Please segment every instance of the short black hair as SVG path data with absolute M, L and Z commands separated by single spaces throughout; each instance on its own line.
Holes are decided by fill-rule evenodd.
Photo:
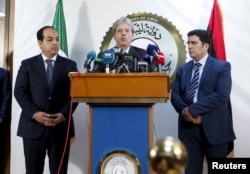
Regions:
M 198 36 L 201 42 L 206 43 L 210 45 L 211 40 L 210 37 L 209 32 L 206 30 L 200 29 L 197 29 L 193 30 L 189 32 L 188 32 L 187 36 L 191 36 L 195 35 Z
M 44 38 L 43 31 L 48 28 L 53 28 L 51 29 L 57 30 L 52 26 L 45 26 L 41 28 L 37 31 L 37 40 L 42 41 L 43 41 Z

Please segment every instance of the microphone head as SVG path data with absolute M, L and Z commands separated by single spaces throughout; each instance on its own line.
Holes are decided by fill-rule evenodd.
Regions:
M 159 51 L 158 54 L 158 59 L 155 60 L 155 64 L 159 64 L 164 65 L 165 63 L 164 53 Z
M 151 55 L 153 51 L 159 52 L 157 51 L 159 51 L 159 47 L 156 45 L 152 44 L 148 44 L 147 48 L 146 52 L 147 50 L 147 53 Z
M 90 50 L 87 54 L 87 59 L 94 59 L 96 57 L 96 53 L 93 49 L 91 52 Z
M 93 72 L 104 72 L 104 66 L 103 59 L 102 58 L 98 58 L 98 57 L 94 59 L 94 65 L 92 71 Z
M 112 70 L 116 70 L 121 64 L 122 60 L 121 61 L 123 54 L 123 50 L 122 49 L 118 47 L 113 47 L 115 48 L 110 49 L 114 52 L 115 58 L 113 62 L 110 66 L 111 71 Z
M 118 47 L 115 47 L 111 49 L 114 51 L 115 55 L 116 53 L 121 54 L 123 53 L 123 49 Z
M 146 50 L 149 55 L 153 56 L 153 59 L 157 59 L 158 57 L 158 55 L 159 47 L 153 44 L 148 44 L 147 49 L 148 50 Z
M 103 51 L 102 57 L 104 65 L 105 64 L 110 64 L 114 62 L 115 56 L 113 51 L 111 50 L 107 50 Z
M 90 66 L 91 63 L 96 56 L 96 53 L 93 49 L 91 52 L 90 50 L 87 54 L 87 59 L 85 61 L 84 66 L 84 70 L 86 67 L 87 71 L 88 72 L 89 72 L 91 67 Z
M 101 58 L 96 57 L 94 60 L 94 63 L 103 63 L 103 59 Z
M 159 47 L 156 45 L 152 44 L 148 44 L 147 49 L 147 53 L 150 54 L 154 49 L 157 53 L 159 51 Z
M 131 66 L 133 63 L 133 59 L 132 55 L 128 54 L 129 53 L 124 53 L 122 58 L 123 64 L 124 62 L 127 66 Z

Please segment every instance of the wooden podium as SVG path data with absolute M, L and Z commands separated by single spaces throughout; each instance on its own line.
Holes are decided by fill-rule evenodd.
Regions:
M 86 102 L 89 106 L 89 111 L 88 158 L 88 174 L 108 174 L 116 171 L 122 171 L 133 174 L 149 174 L 153 173 L 149 166 L 148 157 L 149 148 L 153 145 L 153 105 L 156 103 L 165 103 L 169 98 L 170 92 L 169 75 L 166 73 L 115 73 L 77 73 L 73 72 L 69 74 L 71 82 L 71 96 L 74 102 Z

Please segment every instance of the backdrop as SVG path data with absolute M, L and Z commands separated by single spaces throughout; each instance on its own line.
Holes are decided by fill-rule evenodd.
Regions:
M 83 65 L 88 51 L 92 50 L 99 51 L 104 36 L 115 20 L 122 16 L 126 16 L 130 14 L 141 12 L 153 13 L 168 19 L 177 29 L 185 42 L 187 32 L 193 29 L 198 28 L 206 29 L 214 0 L 142 0 L 128 0 L 124 1 L 118 0 L 73 0 L 64 0 L 64 11 L 66 23 L 68 40 L 69 57 L 77 62 L 79 71 L 83 71 Z M 246 76 L 250 73 L 249 64 L 250 60 L 249 55 L 250 46 L 249 42 L 250 38 L 250 23 L 245 21 L 250 17 L 249 11 L 250 1 L 246 0 L 235 1 L 231 0 L 220 0 L 221 8 L 224 20 L 224 31 L 227 59 L 232 65 L 232 70 L 233 86 L 231 96 L 234 126 L 237 138 L 234 151 L 236 157 L 250 157 L 249 145 L 250 141 L 249 135 L 247 135 L 250 130 L 249 104 L 250 98 L 249 87 L 250 83 Z M 45 0 L 41 1 L 27 0 L 16 0 L 15 9 L 14 55 L 14 68 L 13 76 L 15 81 L 16 76 L 21 60 L 34 55 L 40 53 L 36 38 L 36 33 L 39 28 L 45 25 L 52 25 L 57 0 Z M 76 137 L 71 149 L 69 168 L 69 173 L 80 174 L 87 174 L 88 140 L 87 134 L 88 126 L 88 105 L 81 103 L 74 114 L 76 126 Z M 167 136 L 177 137 L 177 114 L 169 102 L 161 104 L 154 105 L 154 115 L 155 139 Z M 22 140 L 21 138 L 16 136 L 16 131 L 21 109 L 13 98 L 12 108 L 11 141 L 11 174 L 25 173 Z M 46 162 L 45 173 L 49 173 L 47 164 Z

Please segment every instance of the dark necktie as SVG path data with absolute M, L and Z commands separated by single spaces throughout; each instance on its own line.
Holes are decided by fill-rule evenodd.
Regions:
M 192 104 L 193 102 L 193 98 L 194 100 L 195 93 L 198 88 L 199 76 L 199 67 L 202 65 L 199 63 L 195 63 L 194 66 L 194 72 L 193 77 L 191 83 L 187 92 L 186 99 L 187 104 Z
M 53 73 L 53 65 L 52 64 L 53 60 L 47 59 L 46 58 L 47 68 L 47 73 L 48 85 L 50 86 L 52 81 Z

